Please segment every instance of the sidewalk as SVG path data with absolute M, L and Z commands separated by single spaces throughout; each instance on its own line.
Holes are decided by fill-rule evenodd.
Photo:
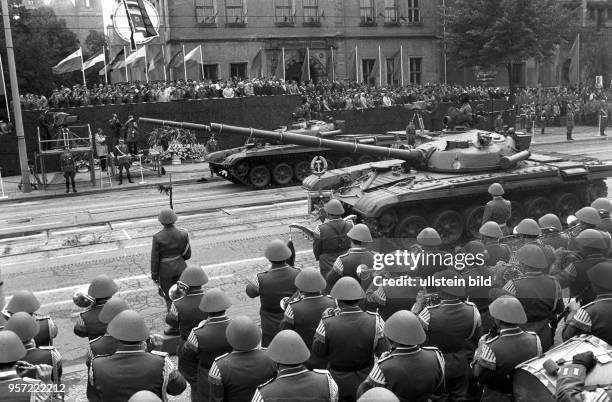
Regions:
M 532 145 L 543 145 L 567 143 L 566 136 L 567 129 L 564 127 L 545 127 L 545 135 L 541 135 L 541 129 L 538 127 L 535 128 L 535 135 L 532 142 Z M 607 136 L 600 136 L 597 127 L 587 126 L 575 126 L 573 130 L 572 136 L 574 140 L 573 142 L 580 141 L 607 141 L 612 139 L 612 127 L 607 129 L 606 132 Z

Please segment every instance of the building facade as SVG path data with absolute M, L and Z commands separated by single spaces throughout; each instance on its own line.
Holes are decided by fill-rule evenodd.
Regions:
M 64 20 L 68 29 L 74 32 L 77 36 L 83 47 L 91 29 L 103 33 L 104 29 L 102 2 L 107 0 L 51 0 L 48 4 L 54 11 L 59 19 Z M 23 4 L 34 6 L 41 3 L 39 0 L 25 0 Z

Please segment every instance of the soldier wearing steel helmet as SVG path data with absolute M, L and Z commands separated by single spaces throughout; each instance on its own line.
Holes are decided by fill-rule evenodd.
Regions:
M 548 350 L 553 344 L 553 335 L 551 323 L 564 309 L 564 304 L 559 283 L 555 277 L 544 273 L 549 265 L 543 250 L 535 244 L 527 244 L 518 249 L 517 256 L 521 269 L 524 273 L 523 277 L 510 280 L 504 287 L 505 291 L 519 300 L 523 306 L 527 317 L 527 323 L 522 325 L 522 329 L 533 331 L 538 334 L 544 351 Z
M 318 270 L 314 268 L 305 268 L 295 277 L 295 284 L 300 293 L 299 297 L 291 299 L 285 309 L 283 320 L 281 321 L 280 330 L 289 329 L 296 331 L 309 349 L 312 347 L 313 338 L 317 327 L 324 311 L 337 307 L 336 301 L 331 297 L 321 294 L 326 286 L 326 282 Z M 319 359 L 315 356 L 311 356 L 309 360 L 305 363 L 308 368 L 326 368 L 326 363 L 325 359 Z
M 267 347 L 274 336 L 279 330 L 280 323 L 284 316 L 284 312 L 279 304 L 283 298 L 292 296 L 296 292 L 295 279 L 301 270 L 287 265 L 287 260 L 291 257 L 292 253 L 288 246 L 281 239 L 275 239 L 269 243 L 264 253 L 264 257 L 272 264 L 269 270 L 258 274 L 248 281 L 246 288 L 247 295 L 252 298 L 260 297 L 260 313 L 262 332 L 262 346 Z
M 572 238 L 570 241 L 569 249 L 574 251 L 579 250 L 579 245 L 576 241 L 577 236 L 582 230 L 591 229 L 599 230 L 602 224 L 602 220 L 598 210 L 593 207 L 588 206 L 581 209 L 576 212 L 575 217 L 577 221 L 576 226 L 576 230 L 571 230 Z M 602 231 L 607 246 L 605 254 L 609 253 L 612 243 L 612 241 L 609 233 Z
M 427 345 L 440 349 L 444 356 L 446 386 L 442 397 L 454 400 L 465 400 L 468 394 L 469 384 L 469 364 L 477 345 L 478 340 L 482 334 L 481 319 L 477 308 L 472 302 L 464 302 L 460 300 L 465 296 L 465 288 L 460 281 L 455 281 L 461 277 L 450 270 L 436 273 L 433 278 L 440 282 L 440 286 L 436 286 L 441 302 L 437 305 L 424 307 L 420 312 L 413 310 L 419 317 L 427 336 Z
M 601 222 L 597 229 L 599 229 L 606 232 L 612 236 L 612 220 L 611 216 L 612 212 L 612 203 L 609 199 L 605 198 L 598 198 L 591 203 L 591 207 L 595 208 L 599 213 L 601 220 Z
M 208 377 L 208 381 L 211 387 L 211 401 L 250 401 L 258 386 L 273 378 L 277 372 L 275 364 L 268 355 L 266 349 L 260 347 L 261 337 L 261 331 L 254 321 L 245 316 L 238 316 L 233 319 L 226 330 L 226 337 L 233 350 L 216 358 L 211 367 Z
M 179 280 L 180 276 L 187 266 L 185 261 L 191 259 L 191 250 L 188 232 L 175 226 L 178 217 L 172 209 L 164 209 L 159 213 L 158 220 L 165 227 L 153 236 L 152 242 L 151 261 L 151 278 L 158 286 L 167 306 L 169 312 L 172 301 L 169 294 L 170 288 Z M 176 327 L 169 327 L 164 332 L 168 335 L 178 335 L 180 330 Z
M 562 232 L 563 228 L 560 219 L 554 214 L 550 213 L 538 218 L 538 224 L 543 232 L 540 238 L 541 243 L 549 246 L 556 250 L 559 249 L 568 249 L 570 237 L 563 233 Z
M 132 395 L 128 401 L 129 402 L 162 402 L 162 400 L 156 395 L 150 391 L 139 391 Z
M 517 249 L 526 244 L 533 244 L 541 248 L 546 257 L 548 265 L 545 272 L 547 272 L 555 261 L 555 250 L 550 246 L 543 244 L 541 240 L 542 230 L 536 221 L 527 217 L 521 221 L 514 229 L 515 235 L 518 235 Z M 515 251 L 511 256 L 510 263 L 517 263 L 517 254 Z
M 90 340 L 103 336 L 106 332 L 107 328 L 107 323 L 100 322 L 99 317 L 100 313 L 105 304 L 118 290 L 118 285 L 110 278 L 106 275 L 102 274 L 93 279 L 88 289 L 88 296 L 94 301 L 91 307 L 79 314 L 79 318 L 74 327 L 74 333 L 80 337 L 86 337 Z
M 370 389 L 361 395 L 357 401 L 358 402 L 400 402 L 399 398 L 395 394 L 389 390 L 385 388 L 381 387 L 375 387 Z
M 591 283 L 591 287 L 597 296 L 594 301 L 584 304 L 580 307 L 569 321 L 562 334 L 563 340 L 582 334 L 591 334 L 604 341 L 609 344 L 612 344 L 612 317 L 609 312 L 612 311 L 612 262 L 600 262 L 588 270 L 587 274 Z
M 502 197 L 505 192 L 500 183 L 492 183 L 488 189 L 488 193 L 494 198 L 486 204 L 485 203 L 482 222 L 493 221 L 499 224 L 500 227 L 506 235 L 510 233 L 509 229 L 507 227 L 507 223 L 511 216 L 511 202 Z
M 155 351 L 147 352 L 144 340 L 149 339 L 149 331 L 142 316 L 133 310 L 125 310 L 116 315 L 109 323 L 108 328 L 109 335 L 118 340 L 119 344 L 115 353 L 111 355 L 96 356 L 92 359 L 89 371 L 89 381 L 102 401 L 112 401 L 127 400 L 136 392 L 146 390 L 153 392 L 159 398 L 166 401 L 167 395 L 179 395 L 186 389 L 185 379 L 175 368 L 167 353 Z
M 40 307 L 40 303 L 34 294 L 27 290 L 22 290 L 15 292 L 9 303 L 8 303 L 1 312 L 1 314 L 7 321 L 11 316 L 13 314 L 19 312 L 25 312 L 33 316 L 37 321 L 40 328 L 39 332 L 35 335 L 34 340 L 37 346 L 53 346 L 53 338 L 57 337 L 58 329 L 56 325 L 50 316 L 46 314 L 40 314 L 36 312 Z
M 357 387 L 366 378 L 374 363 L 374 355 L 379 356 L 389 348 L 383 333 L 384 321 L 377 313 L 362 311 L 359 305 L 360 301 L 365 298 L 365 293 L 357 281 L 350 277 L 343 277 L 337 281 L 331 291 L 331 296 L 338 300 L 338 308 L 324 312 L 315 333 L 311 352 L 317 356 L 329 359 L 329 369 L 338 387 L 341 401 L 355 400 Z
M 342 215 L 346 212 L 339 200 L 333 199 L 324 205 L 324 210 L 328 217 L 327 221 L 317 226 L 314 232 L 315 238 L 313 241 L 313 252 L 316 260 L 318 260 L 321 273 L 325 278 L 330 271 L 337 258 L 341 255 L 347 252 L 350 247 L 350 240 L 346 235 L 353 226 L 352 222 L 343 220 Z
M 324 370 L 309 371 L 303 364 L 309 359 L 310 352 L 299 335 L 291 330 L 284 330 L 275 335 L 267 351 L 268 355 L 278 366 L 276 377 L 258 387 L 253 395 L 252 402 L 280 401 L 297 401 L 307 399 L 311 401 L 325 401 L 338 402 L 338 387 L 330 373 Z
M 391 346 L 391 351 L 384 353 L 374 365 L 366 380 L 361 384 L 357 392 L 357 396 L 374 387 L 386 387 L 402 400 L 427 400 L 434 395 L 441 394 L 444 387 L 444 358 L 441 351 L 434 347 L 420 347 L 427 339 L 418 317 L 410 311 L 400 310 L 393 314 L 384 324 L 384 333 Z M 410 381 L 405 380 L 410 377 Z
M 492 302 L 489 307 L 490 314 L 494 319 L 499 332 L 495 334 L 486 334 L 480 339 L 478 348 L 475 354 L 473 364 L 474 376 L 484 388 L 481 401 L 514 401 L 513 394 L 513 379 L 514 369 L 519 363 L 541 355 L 542 349 L 539 337 L 533 332 L 523 331 L 519 325 L 527 323 L 527 317 L 520 301 L 513 296 L 501 296 Z
M 444 263 L 440 249 L 442 245 L 442 240 L 438 232 L 434 228 L 428 227 L 421 230 L 417 236 L 418 247 L 423 251 L 422 259 L 418 266 L 409 268 L 415 273 L 416 276 L 423 278 L 429 277 L 448 268 Z M 432 289 L 428 289 L 429 291 L 433 291 Z
M 479 233 L 482 237 L 482 241 L 485 246 L 486 254 L 486 263 L 490 266 L 495 266 L 499 261 L 510 262 L 511 250 L 507 245 L 501 242 L 501 240 L 504 236 L 499 224 L 493 221 L 485 221 L 479 230 Z
M 374 253 L 365 247 L 373 241 L 369 228 L 364 224 L 357 224 L 348 231 L 347 236 L 350 240 L 351 246 L 347 252 L 339 256 L 334 263 L 332 270 L 328 273 L 326 278 L 328 291 L 330 290 L 340 277 L 348 276 L 352 277 L 362 284 L 363 289 L 367 289 L 370 283 L 362 283 L 362 279 L 357 272 L 357 267 L 365 264 L 368 268 L 372 268 L 374 259 Z

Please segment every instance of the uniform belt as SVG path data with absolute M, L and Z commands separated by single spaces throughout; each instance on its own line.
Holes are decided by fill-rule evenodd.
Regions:
M 341 372 L 353 372 L 362 370 L 370 367 L 373 365 L 372 362 L 368 362 L 360 365 L 330 365 L 330 369 L 334 371 Z
M 176 256 L 172 257 L 165 257 L 160 259 L 160 262 L 170 262 L 175 261 L 180 258 L 182 258 L 181 254 Z

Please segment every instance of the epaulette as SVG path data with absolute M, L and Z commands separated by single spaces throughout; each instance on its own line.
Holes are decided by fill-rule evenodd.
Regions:
M 532 331 L 523 331 L 526 333 L 533 335 L 538 335 L 536 332 Z
M 378 316 L 379 316 L 379 313 L 375 311 L 366 310 L 365 312 L 371 315 Z
M 486 340 L 485 343 L 488 344 L 489 344 L 498 339 L 499 339 L 499 335 L 497 335 L 491 338 Z
M 38 346 L 36 347 L 40 350 L 55 350 L 57 349 L 53 346 Z
M 192 329 L 196 330 L 194 329 L 199 329 L 203 327 L 207 323 L 207 319 L 205 319 L 201 321 L 197 326 Z
M 441 353 L 440 349 L 436 348 L 438 347 L 426 346 L 422 346 L 421 349 L 434 351 L 439 352 Z
M 593 301 L 589 303 L 582 306 L 580 307 L 583 309 L 584 309 L 595 304 L 597 300 L 593 300 Z
M 101 336 L 97 337 L 93 339 L 89 340 L 89 344 L 91 344 L 101 339 L 104 336 Z
M 464 303 L 471 306 L 476 307 L 476 306 L 473 302 L 469 301 L 465 301 Z
M 438 304 L 432 305 L 428 305 L 423 308 L 429 309 L 432 309 L 440 307 L 443 304 L 439 303 Z
M 47 314 L 36 314 L 35 319 L 38 320 L 44 320 L 52 318 Z
M 264 383 L 260 385 L 257 387 L 258 389 L 262 388 L 267 385 L 273 382 L 276 378 L 272 378 L 270 379 Z
M 217 361 L 229 355 L 229 353 L 230 352 L 226 353 L 215 358 L 214 360 Z
M 379 364 L 387 360 L 390 360 L 394 355 L 390 353 L 388 355 L 382 356 L 377 360 L 377 364 Z
M 322 316 L 321 318 L 324 319 L 336 316 L 340 312 L 340 308 L 336 307 L 337 308 L 330 307 L 323 311 Z
M 156 355 L 164 357 L 167 357 L 168 355 L 168 353 L 166 352 L 154 350 L 151 350 L 150 353 Z
M 337 257 L 340 258 L 346 256 L 348 256 L 350 254 L 347 250 L 347 252 L 340 255 Z
M 314 369 L 311 371 L 321 374 L 329 374 L 331 373 L 327 370 L 323 369 Z

